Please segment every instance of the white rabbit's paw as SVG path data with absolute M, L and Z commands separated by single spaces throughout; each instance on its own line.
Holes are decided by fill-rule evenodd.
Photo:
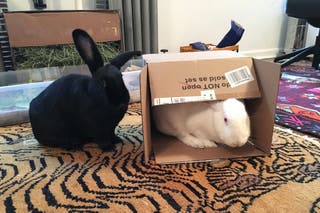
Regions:
M 184 143 L 189 146 L 196 148 L 202 148 L 217 147 L 216 143 L 213 142 L 209 140 L 198 138 L 195 137 L 191 135 L 186 135 L 183 137 L 178 138 Z
M 217 144 L 216 143 L 209 140 L 203 139 L 198 139 L 199 146 L 197 147 L 202 148 L 218 147 L 217 146 Z

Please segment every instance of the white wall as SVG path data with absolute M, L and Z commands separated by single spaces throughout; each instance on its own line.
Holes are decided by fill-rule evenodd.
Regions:
M 266 57 L 273 56 L 278 53 L 280 46 L 283 46 L 283 36 L 285 36 L 285 4 L 286 0 L 217 0 L 158 0 L 159 44 L 159 49 L 167 49 L 171 52 L 178 52 L 180 47 L 196 41 L 201 41 L 207 43 L 218 43 L 228 31 L 230 27 L 230 20 L 234 20 L 243 26 L 245 30 L 242 38 L 239 43 L 240 51 L 250 55 Z

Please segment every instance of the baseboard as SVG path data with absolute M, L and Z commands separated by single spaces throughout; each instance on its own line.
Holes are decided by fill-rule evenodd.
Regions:
M 245 51 L 241 51 L 240 49 L 239 53 L 252 57 L 260 59 L 273 58 L 277 56 L 279 54 L 280 50 L 279 48 L 275 48 L 271 49 L 267 49 L 257 50 Z

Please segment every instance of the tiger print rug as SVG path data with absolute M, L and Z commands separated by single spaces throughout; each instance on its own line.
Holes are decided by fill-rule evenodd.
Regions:
M 132 212 L 292 212 L 320 212 L 320 139 L 311 138 L 278 126 L 274 130 L 272 152 L 271 156 L 223 160 L 201 163 L 191 163 L 172 165 L 158 165 L 152 160 L 148 163 L 144 162 L 143 154 L 140 104 L 132 104 L 116 132 L 124 140 L 111 152 L 103 152 L 95 144 L 86 144 L 83 149 L 76 151 L 68 151 L 58 148 L 50 148 L 39 145 L 33 137 L 29 123 L 19 125 L 0 128 L 0 212 Z

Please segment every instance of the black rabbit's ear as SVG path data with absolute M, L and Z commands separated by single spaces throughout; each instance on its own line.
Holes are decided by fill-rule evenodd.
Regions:
M 84 61 L 88 66 L 93 75 L 96 70 L 104 65 L 102 56 L 101 55 L 95 43 L 88 33 L 83 30 L 79 29 L 75 29 L 72 33 L 74 43 L 79 54 Z
M 110 64 L 111 64 L 119 68 L 119 69 L 130 59 L 134 56 L 139 56 L 141 55 L 141 51 L 126 51 L 128 52 L 121 53 L 111 60 L 110 59 Z

